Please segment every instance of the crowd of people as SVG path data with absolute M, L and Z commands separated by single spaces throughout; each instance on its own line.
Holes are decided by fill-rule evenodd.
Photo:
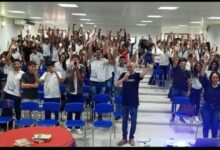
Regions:
M 124 28 L 116 32 L 117 36 L 112 38 L 112 31 L 107 31 L 105 35 L 101 33 L 101 29 L 96 29 L 85 31 L 82 26 L 77 31 L 74 24 L 71 34 L 69 28 L 65 36 L 57 29 L 45 28 L 41 24 L 39 28 L 41 32 L 37 35 L 30 35 L 28 30 L 25 36 L 21 34 L 11 39 L 11 43 L 8 49 L 2 52 L 0 61 L 1 93 L 1 99 L 11 99 L 15 100 L 15 116 L 18 121 L 21 117 L 21 111 L 20 107 L 21 101 L 34 101 L 38 102 L 39 97 L 38 92 L 38 88 L 42 83 L 44 87 L 44 102 L 53 100 L 63 104 L 67 103 L 82 102 L 83 98 L 83 88 L 86 84 L 90 86 L 90 96 L 87 100 L 88 106 L 95 94 L 108 94 L 113 100 L 115 96 L 122 96 L 122 105 L 116 108 L 122 110 L 122 140 L 117 144 L 121 146 L 127 142 L 127 130 L 129 111 L 131 118 L 131 128 L 129 138 L 130 145 L 135 146 L 134 135 L 136 129 L 137 115 L 137 111 L 139 103 L 138 92 L 139 83 L 147 73 L 151 66 L 154 70 L 159 68 L 164 72 L 160 77 L 167 81 L 169 76 L 172 80 L 172 85 L 168 95 L 172 101 L 171 114 L 171 122 L 175 121 L 173 98 L 177 96 L 186 96 L 190 98 L 192 105 L 195 105 L 195 121 L 202 121 L 199 119 L 200 111 L 203 121 L 203 136 L 208 138 L 208 132 L 211 127 L 213 138 L 217 138 L 220 107 L 219 96 L 220 98 L 219 71 L 220 56 L 217 52 L 218 46 L 211 47 L 209 41 L 205 41 L 203 34 L 197 34 L 193 36 L 189 34 L 183 35 L 176 35 L 170 32 L 163 38 L 157 36 L 155 44 L 149 34 L 147 38 L 142 37 L 135 48 L 137 37 L 135 37 L 135 43 L 131 43 L 131 36 Z M 10 109 L 4 109 L 1 115 L 6 116 L 14 115 Z M 156 85 L 153 72 L 149 82 L 150 85 Z M 60 91 L 60 84 L 66 85 L 65 94 Z M 143 70 L 140 74 L 135 71 L 136 66 L 143 67 Z M 75 119 L 80 119 L 81 113 L 76 113 Z M 77 133 L 82 134 L 81 128 L 76 127 Z M 45 118 L 50 118 L 49 112 L 45 112 Z M 73 115 L 69 114 L 66 116 L 70 121 Z M 165 86 L 166 82 L 160 82 L 159 86 Z M 200 105 L 203 98 L 204 104 L 200 110 Z M 98 119 L 102 120 L 103 115 L 98 115 Z M 179 121 L 186 122 L 182 116 Z M 57 113 L 54 118 L 59 118 Z M 121 117 L 115 117 L 116 121 Z M 44 70 L 45 66 L 48 69 Z

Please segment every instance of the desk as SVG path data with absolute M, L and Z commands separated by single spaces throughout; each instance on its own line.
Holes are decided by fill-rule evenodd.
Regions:
M 51 134 L 52 136 L 51 140 L 43 143 L 39 143 L 33 142 L 32 147 L 74 147 L 76 146 L 76 144 L 72 135 L 67 129 L 59 126 L 55 126 L 57 127 L 30 127 L 14 129 L 8 131 L 1 134 L 0 135 L 0 147 L 13 147 L 14 145 L 15 140 L 23 138 L 25 138 L 30 141 L 33 141 L 32 138 L 34 134 Z

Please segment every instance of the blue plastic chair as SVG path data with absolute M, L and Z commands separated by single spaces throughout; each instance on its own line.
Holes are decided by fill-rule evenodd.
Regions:
M 40 83 L 38 86 L 38 91 L 44 91 L 44 83 Z
M 45 71 L 40 71 L 39 69 L 38 74 L 40 78 L 42 75 L 43 75 Z
M 115 103 L 114 108 L 115 106 L 115 111 L 113 113 L 114 117 L 122 117 L 122 111 L 120 110 L 116 110 L 116 105 L 121 105 L 121 96 L 116 96 L 115 98 L 114 105 Z M 115 129 L 116 131 L 116 125 L 114 120 L 114 138 L 116 138 L 116 134 Z
M 65 107 L 65 112 L 70 113 L 78 112 L 81 113 L 84 111 L 84 107 L 83 103 L 67 103 Z M 86 125 L 86 122 L 82 120 L 67 120 L 66 122 L 66 126 L 69 127 L 82 127 Z M 85 132 L 84 136 L 86 137 L 86 126 L 85 128 Z
M 2 102 L 2 108 L 4 109 L 8 108 L 12 108 L 14 112 L 14 104 L 15 106 L 14 100 L 6 99 L 5 98 Z M 7 131 L 9 129 L 9 125 L 10 121 L 13 121 L 13 116 L 7 116 L 9 117 L 6 116 L 4 117 L 0 117 L 0 124 L 6 124 L 7 127 L 6 128 Z M 10 105 L 11 106 L 8 105 L 9 103 Z
M 92 133 L 93 137 L 92 138 L 92 143 L 94 147 L 94 128 L 109 128 L 110 130 L 110 147 L 111 145 L 111 141 L 112 131 L 111 131 L 113 124 L 112 118 L 112 114 L 114 110 L 114 106 L 111 104 L 104 103 L 100 103 L 95 105 L 94 113 L 108 114 L 109 118 L 108 120 L 95 120 L 95 119 L 94 117 L 93 126 Z
M 33 119 L 32 118 L 32 111 L 38 111 L 39 109 L 39 104 L 35 102 L 31 102 L 32 101 L 28 102 L 21 102 L 21 111 L 29 111 L 29 117 L 31 118 L 24 118 L 16 121 L 15 124 L 16 127 L 23 127 L 35 125 L 37 122 L 37 120 Z
M 177 109 L 178 106 L 183 105 L 191 105 L 191 102 L 189 97 L 180 96 L 178 97 L 174 97 L 172 100 L 172 101 L 174 105 L 174 113 L 176 116 L 183 117 L 190 117 L 190 125 L 189 123 L 191 130 L 192 128 L 192 133 L 193 131 L 193 123 L 194 115 L 190 115 L 190 116 L 181 112 L 180 113 Z M 197 132 L 198 130 L 199 124 L 197 124 Z M 176 124 L 176 132 L 177 130 L 177 122 Z
M 55 102 L 44 102 L 43 106 L 43 110 L 46 111 L 54 112 L 58 112 L 59 115 L 61 105 L 59 104 L 61 103 Z M 54 119 L 44 119 L 40 121 L 37 123 L 37 126 L 54 126 L 59 125 L 59 118 L 58 120 Z

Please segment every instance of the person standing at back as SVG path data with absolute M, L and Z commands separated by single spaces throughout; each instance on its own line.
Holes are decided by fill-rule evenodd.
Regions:
M 134 62 L 128 62 L 126 68 L 127 66 L 127 72 L 122 73 L 119 78 L 115 83 L 115 86 L 118 87 L 122 84 L 122 133 L 123 139 L 117 144 L 120 146 L 121 146 L 127 143 L 127 138 L 128 118 L 130 112 L 131 120 L 131 125 L 129 137 L 129 143 L 133 146 L 135 146 L 134 137 L 135 132 L 136 130 L 137 118 L 137 114 L 139 102 L 138 92 L 139 88 L 139 84 L 140 82 L 144 77 L 147 72 L 147 68 L 144 68 L 142 72 L 143 73 L 139 73 L 135 72 L 135 68 L 136 66 Z

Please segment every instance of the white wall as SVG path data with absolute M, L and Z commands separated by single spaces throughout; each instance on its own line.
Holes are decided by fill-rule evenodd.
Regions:
M 4 27 L 0 26 L 0 53 L 2 53 L 2 52 L 7 50 L 8 47 L 12 37 L 17 37 L 17 36 L 20 32 L 21 29 L 23 29 L 23 26 L 14 25 L 13 20 L 13 19 L 4 18 L 5 24 L 5 26 Z

